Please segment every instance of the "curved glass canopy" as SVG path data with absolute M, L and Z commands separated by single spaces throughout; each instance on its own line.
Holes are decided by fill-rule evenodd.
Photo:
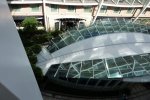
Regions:
M 51 54 L 52 53 L 66 46 L 79 41 L 85 39 L 96 36 L 107 34 L 117 33 L 128 32 L 136 32 L 148 34 L 150 33 L 150 27 L 146 25 L 142 25 L 138 23 L 132 23 L 132 21 L 128 19 L 122 18 L 104 18 L 97 20 L 94 24 L 88 27 L 84 27 L 84 25 L 80 25 L 80 27 L 69 30 L 66 32 L 53 39 L 49 42 L 48 50 Z
M 47 74 L 49 77 L 58 78 L 58 79 L 63 77 L 64 78 L 81 78 L 98 79 L 115 78 L 127 78 L 141 76 L 149 75 L 150 73 L 150 54 L 141 54 L 139 55 L 127 56 L 115 58 L 103 59 L 97 59 L 85 61 L 72 62 L 66 63 L 56 64 L 51 66 L 48 71 Z

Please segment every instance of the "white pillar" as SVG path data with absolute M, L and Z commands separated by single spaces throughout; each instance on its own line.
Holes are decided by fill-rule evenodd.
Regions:
M 133 22 L 135 22 L 146 9 L 150 4 L 150 1 L 148 0 L 144 3 L 146 4 L 143 4 L 143 8 L 134 20 Z
M 91 24 L 94 24 L 98 15 L 99 12 L 104 1 L 105 0 L 101 0 L 100 2 L 99 0 L 98 9 L 95 16 L 94 17 L 94 18 Z
M 59 21 L 59 31 L 61 28 L 61 21 Z
M 46 7 L 45 0 L 43 0 L 42 5 L 43 3 L 43 12 L 44 20 L 44 24 L 46 31 L 48 31 L 47 22 L 46 9 Z

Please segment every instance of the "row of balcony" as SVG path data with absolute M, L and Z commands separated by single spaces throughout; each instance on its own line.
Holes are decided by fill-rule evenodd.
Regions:
M 145 4 L 147 0 L 104 0 L 104 4 L 113 4 L 118 5 L 116 4 L 127 5 L 141 5 Z M 61 3 L 79 3 L 83 4 L 84 3 L 94 3 L 99 4 L 97 3 L 101 0 L 45 0 L 46 2 Z M 6 1 L 13 2 L 29 2 L 27 1 L 31 2 L 42 1 L 44 0 L 8 0 Z

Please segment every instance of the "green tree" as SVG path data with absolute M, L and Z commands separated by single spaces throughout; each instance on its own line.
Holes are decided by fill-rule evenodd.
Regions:
M 38 23 L 37 19 L 34 17 L 27 17 L 23 20 L 22 25 L 24 27 L 24 31 L 29 32 L 33 34 L 37 29 Z

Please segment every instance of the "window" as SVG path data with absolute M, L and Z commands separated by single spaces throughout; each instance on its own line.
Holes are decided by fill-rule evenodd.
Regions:
M 58 12 L 58 6 L 56 5 L 51 5 L 51 12 Z
M 114 8 L 114 13 L 120 13 L 121 12 L 121 8 L 117 7 Z
M 31 5 L 32 12 L 36 12 L 40 11 L 40 9 L 39 5 Z
M 11 5 L 11 10 L 17 12 L 19 12 L 21 8 L 21 6 L 19 5 Z
M 133 8 L 128 8 L 127 12 L 128 14 L 132 14 L 134 10 Z
M 68 12 L 75 12 L 75 6 L 68 6 Z
M 85 6 L 84 8 L 84 12 L 91 12 L 91 6 Z
M 100 12 L 101 13 L 106 13 L 107 11 L 107 6 L 102 6 Z

